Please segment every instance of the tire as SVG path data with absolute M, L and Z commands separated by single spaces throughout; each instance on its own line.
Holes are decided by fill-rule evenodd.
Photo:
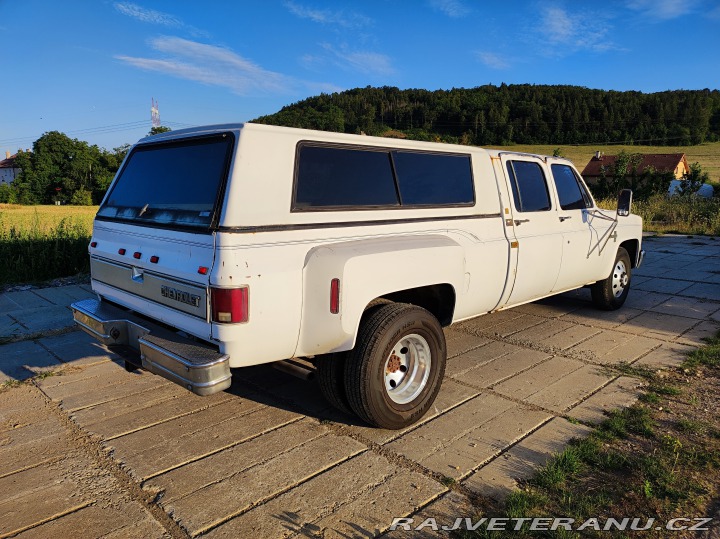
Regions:
M 444 374 L 447 351 L 443 331 L 437 319 L 425 309 L 410 304 L 390 304 L 377 307 L 370 311 L 361 323 L 355 348 L 349 352 L 345 367 L 345 388 L 350 407 L 362 419 L 372 425 L 383 428 L 397 430 L 413 424 L 424 415 L 433 403 L 439 391 Z
M 614 264 L 610 274 L 606 279 L 599 281 L 591 285 L 591 292 L 594 305 L 598 308 L 605 310 L 615 310 L 620 308 L 625 302 L 630 289 L 631 275 L 631 263 L 629 255 L 625 248 L 620 247 L 617 252 Z
M 321 393 L 330 404 L 336 409 L 349 415 L 354 414 L 348 401 L 344 383 L 344 374 L 347 352 L 340 352 L 318 357 L 315 362 L 317 378 Z

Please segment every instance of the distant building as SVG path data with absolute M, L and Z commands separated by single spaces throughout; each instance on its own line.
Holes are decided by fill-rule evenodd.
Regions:
M 6 158 L 0 162 L 0 185 L 12 183 L 19 173 L 20 175 L 21 169 L 15 167 L 16 154 L 11 155 L 10 152 L 6 152 Z
M 686 157 L 684 153 L 676 154 L 643 154 L 642 159 L 636 169 L 638 173 L 642 173 L 647 169 L 651 169 L 657 172 L 672 172 L 676 179 L 682 179 L 689 171 L 689 166 Z M 594 183 L 601 177 L 602 171 L 610 177 L 618 156 L 612 155 L 605 155 L 600 152 L 596 152 L 595 156 L 589 162 L 582 173 L 583 178 L 589 183 Z

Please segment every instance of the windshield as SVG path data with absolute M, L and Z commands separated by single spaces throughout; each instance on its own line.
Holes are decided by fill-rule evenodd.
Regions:
M 124 167 L 98 212 L 99 217 L 131 221 L 146 224 L 188 226 L 206 228 L 211 225 L 220 188 L 227 174 L 234 138 L 228 133 L 212 136 L 178 141 L 137 146 L 131 153 Z

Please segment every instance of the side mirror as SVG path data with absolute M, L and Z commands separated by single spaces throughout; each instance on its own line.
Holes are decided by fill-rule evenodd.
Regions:
M 623 189 L 618 196 L 617 211 L 617 216 L 626 216 L 630 215 L 633 194 L 631 189 Z

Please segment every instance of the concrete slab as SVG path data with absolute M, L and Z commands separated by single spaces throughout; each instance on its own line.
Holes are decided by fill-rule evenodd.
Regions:
M 0 362 L 0 383 L 12 380 L 24 380 L 44 371 L 50 370 L 58 367 L 61 363 L 46 350 L 36 343 L 32 341 L 23 341 L 4 345 L 0 345 L 0 356 L 3 358 Z
M 232 453 L 235 458 L 228 460 L 228 455 L 222 455 L 227 475 L 181 497 L 176 497 L 172 500 L 161 500 L 161 504 L 180 524 L 194 536 L 249 510 L 253 506 L 268 500 L 294 487 L 366 450 L 366 446 L 348 437 L 326 434 L 309 440 L 295 439 L 289 444 L 287 438 L 284 444 L 280 444 L 276 453 L 263 452 L 255 457 L 256 462 L 248 463 L 245 453 L 246 447 L 238 451 L 227 450 L 222 453 Z M 200 468 L 216 465 L 212 460 L 206 460 Z M 262 440 L 257 444 L 267 448 L 267 441 Z M 194 472 L 189 472 L 191 479 L 195 481 Z M 177 482 L 182 481 L 175 476 Z
M 550 358 L 549 354 L 542 352 L 503 343 L 494 343 L 493 348 L 497 348 L 506 353 L 497 356 L 491 362 L 474 365 L 462 364 L 463 369 L 451 369 L 450 376 L 459 381 L 480 388 L 491 387 Z
M 631 284 L 631 289 L 622 310 L 629 308 L 639 311 L 649 310 L 651 308 L 673 298 L 672 294 L 666 294 L 643 290 L 635 290 L 634 281 Z
M 602 311 L 590 305 L 577 310 L 563 317 L 562 320 L 573 323 L 599 329 L 610 329 L 615 328 L 642 314 L 642 310 L 624 306 L 622 309 L 613 311 Z
M 35 334 L 51 330 L 55 331 L 67 328 L 73 327 L 73 321 L 72 314 L 69 308 L 65 306 L 45 306 L 35 308 L 16 311 L 8 314 L 24 328 L 23 334 Z
M 84 365 L 113 360 L 120 361 L 120 358 L 102 345 L 95 339 L 83 332 L 73 332 L 62 335 L 44 338 L 38 341 L 43 347 L 51 351 L 53 355 L 59 358 L 62 362 L 77 365 Z
M 525 399 L 529 403 L 551 410 L 558 414 L 564 412 L 608 383 L 613 377 L 598 367 L 589 365 L 585 365 L 536 392 Z
M 405 514 L 432 501 L 447 490 L 438 483 L 416 472 L 399 468 L 384 457 L 370 452 L 365 452 L 354 458 L 223 524 L 207 533 L 208 539 L 247 537 L 262 539 L 275 539 L 298 534 L 319 534 L 341 536 L 357 536 L 372 537 L 385 531 L 397 514 Z
M 680 295 L 720 302 L 720 284 L 712 283 L 695 283 L 679 292 Z
M 67 307 L 73 302 L 94 297 L 96 296 L 79 285 L 69 285 L 71 286 L 54 287 L 32 290 L 33 293 L 42 298 L 55 305 Z
M 644 385 L 640 379 L 621 376 L 596 393 L 569 410 L 566 415 L 585 423 L 598 424 L 607 419 L 607 414 L 612 410 L 631 406 L 638 398 Z
M 430 526 L 417 530 L 413 529 L 430 518 L 434 519 L 441 529 L 443 525 L 450 529 L 457 518 L 473 518 L 477 511 L 469 497 L 455 491 L 450 491 L 418 512 L 405 515 L 395 515 L 399 518 L 414 518 L 410 531 L 399 528 L 395 530 L 390 530 L 380 536 L 380 539 L 415 539 L 448 538 L 448 530 L 442 530 L 434 531 Z
M 704 321 L 694 327 L 685 333 L 682 334 L 677 340 L 677 342 L 688 345 L 699 346 L 706 344 L 705 340 L 717 336 L 720 329 L 720 323 L 713 320 L 708 321 Z
M 652 292 L 672 294 L 676 294 L 690 287 L 694 283 L 691 281 L 676 280 L 660 278 L 651 278 L 653 279 L 640 283 L 633 287 L 637 290 Z
M 570 327 L 554 335 L 543 340 L 541 344 L 547 349 L 555 351 L 563 351 L 587 340 L 601 331 L 600 329 L 577 324 L 572 324 Z
M 142 481 L 233 446 L 301 419 L 301 415 L 277 408 L 271 408 L 246 399 L 238 398 L 214 407 L 149 427 L 106 442 L 106 446 L 113 450 L 113 457 L 125 466 L 133 477 Z
M 582 362 L 567 358 L 556 356 L 495 386 L 493 389 L 499 393 L 515 399 L 526 400 L 540 391 L 547 388 L 559 380 L 580 369 L 586 366 Z
M 515 404 L 510 408 L 457 439 L 420 461 L 422 465 L 446 477 L 460 479 L 466 476 L 506 448 L 527 435 L 552 417 L 549 413 L 531 409 L 527 407 Z
M 642 335 L 647 337 L 665 340 L 673 340 L 699 323 L 697 319 L 653 312 L 646 312 L 616 328 L 620 331 Z
M 465 332 L 450 328 L 445 328 L 444 330 L 446 341 L 447 355 L 449 359 L 484 345 L 491 341 L 488 339 L 469 334 Z
M 133 394 L 76 411 L 71 414 L 71 418 L 86 431 L 100 436 L 106 441 L 144 429 L 230 401 L 236 397 L 224 391 L 207 397 L 200 397 L 175 384 L 168 384 L 158 388 Z
M 362 438 L 381 445 L 385 444 L 420 426 L 429 422 L 480 394 L 479 390 L 471 388 L 465 385 L 458 383 L 451 379 L 445 378 L 440 391 L 430 411 L 414 425 L 398 430 L 388 430 L 365 426 L 344 423 L 343 427 L 348 433 L 362 436 Z
M 131 537 L 147 539 L 165 539 L 169 537 L 164 528 L 138 504 L 122 500 L 115 500 L 110 504 L 101 506 L 91 505 L 52 520 L 14 536 L 18 539 L 79 538 L 125 539 Z
M 520 442 L 463 481 L 463 485 L 478 494 L 500 500 L 504 499 L 513 490 L 518 487 L 518 482 L 529 478 L 541 467 L 547 463 L 553 456 L 562 451 L 572 438 L 581 438 L 587 436 L 591 429 L 582 425 L 573 424 L 562 418 L 556 417 Z
M 441 452 L 456 440 L 475 430 L 485 423 L 518 405 L 510 401 L 489 393 L 484 393 L 453 409 L 432 421 L 421 426 L 401 436 L 384 447 L 417 462 L 421 462 L 437 452 Z
M 693 298 L 679 297 L 674 297 L 662 303 L 649 309 L 654 312 L 703 320 L 707 319 L 710 315 L 720 310 L 720 303 Z
M 565 354 L 571 357 L 585 361 L 602 364 L 631 363 L 661 345 L 664 341 L 657 340 L 612 330 L 604 330 L 589 339 L 567 350 Z
M 663 343 L 662 345 L 637 361 L 634 365 L 639 366 L 644 366 L 652 368 L 663 368 L 679 366 L 685 359 L 688 353 L 695 349 L 695 346 L 690 346 L 678 343 Z
M 3 306 L 7 308 L 7 312 L 46 307 L 54 305 L 43 297 L 36 295 L 33 291 L 29 290 L 27 291 L 6 292 L 0 295 L 3 299 Z

